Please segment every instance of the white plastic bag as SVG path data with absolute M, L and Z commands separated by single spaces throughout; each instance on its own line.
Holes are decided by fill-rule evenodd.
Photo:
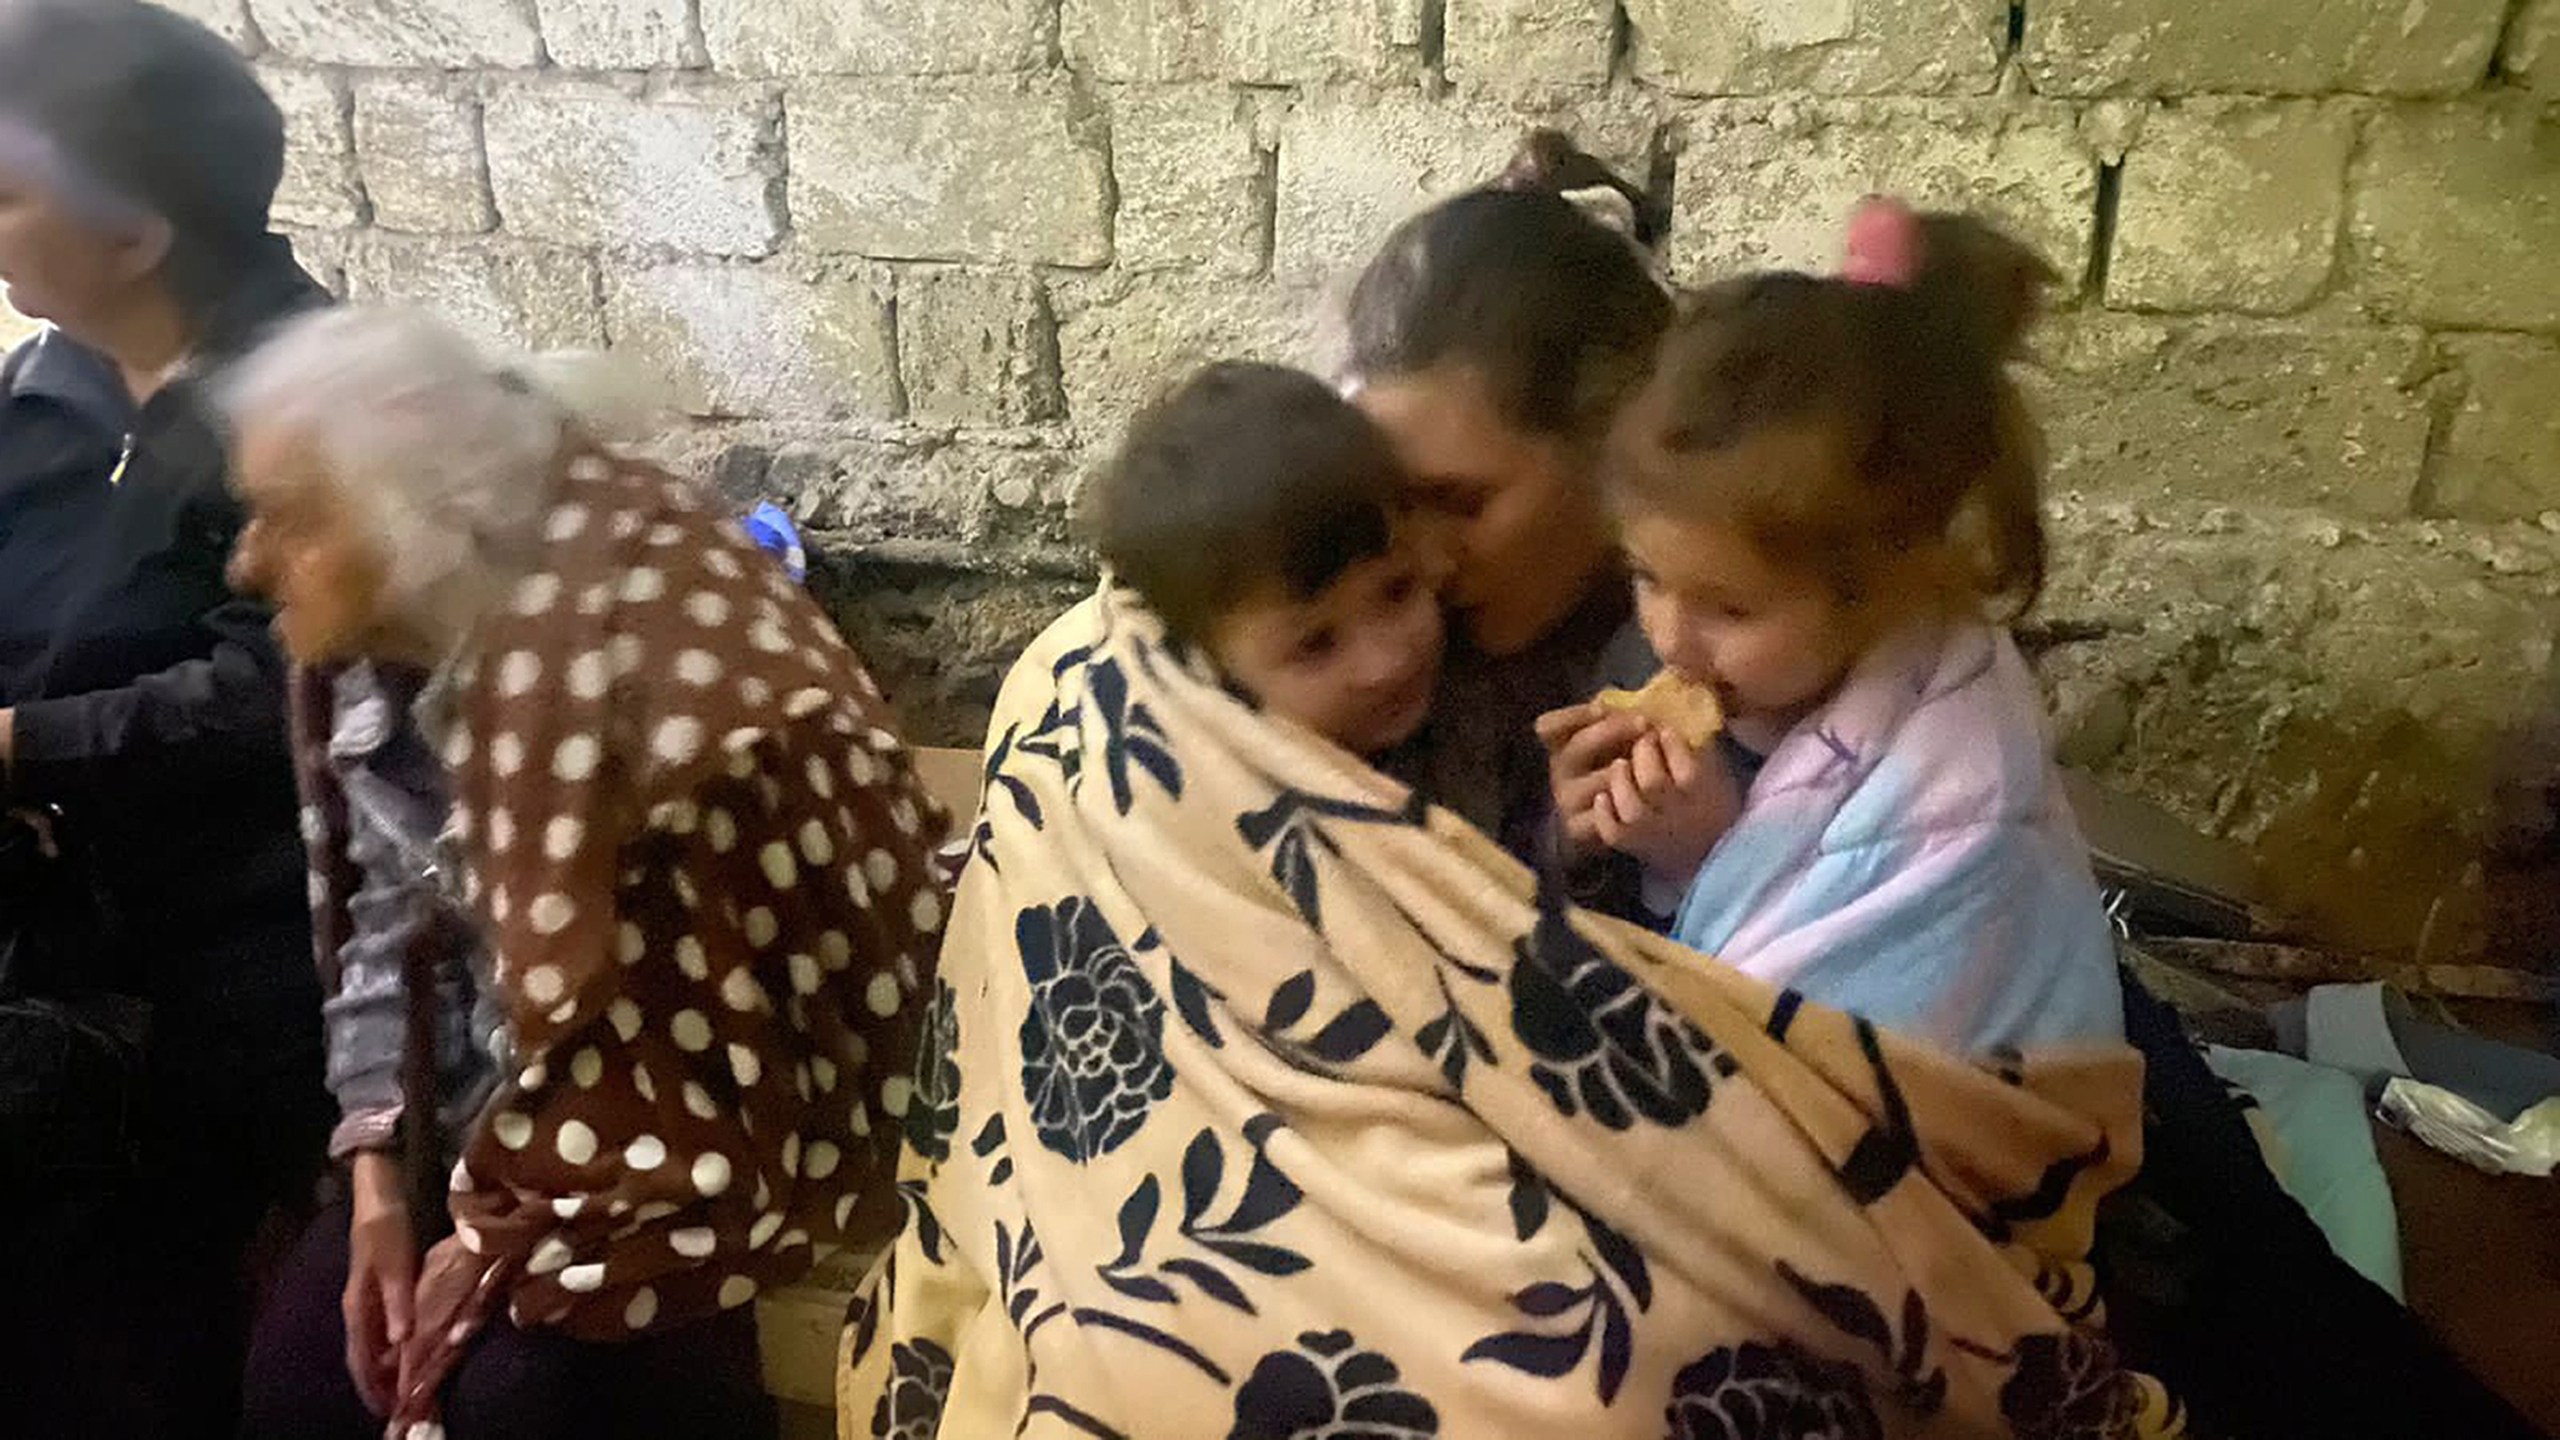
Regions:
M 2382 1092 L 2379 1110 L 2384 1119 L 2436 1149 L 2486 1172 L 2548 1177 L 2560 1163 L 2560 1096 L 2526 1110 L 2511 1124 L 2452 1092 L 2403 1077 L 2391 1079 Z

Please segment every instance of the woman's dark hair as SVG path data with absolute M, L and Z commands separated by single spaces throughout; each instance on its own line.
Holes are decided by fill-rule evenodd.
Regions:
M 0 0 L 0 113 L 31 126 L 103 183 L 166 219 L 173 233 L 163 278 L 180 305 L 198 319 L 218 302 L 240 256 L 250 253 L 267 231 L 270 207 L 283 173 L 285 142 L 282 115 L 236 50 L 203 25 L 143 0 Z
M 1695 295 L 1666 338 L 1655 375 L 1622 419 L 1612 447 L 1609 482 L 1620 510 L 1706 517 L 1739 525 L 1771 559 L 1820 568 L 1844 594 L 1856 595 L 1891 562 L 1950 551 L 1965 564 L 1957 583 L 2015 616 L 2031 608 L 2046 579 L 2047 545 L 2041 518 L 2041 438 L 2009 371 L 2057 273 L 2022 243 L 1970 215 L 1910 216 L 1917 263 L 1905 284 L 1880 284 L 1773 271 L 1722 282 Z M 1816 445 L 1824 463 L 1701 474 L 1701 467 L 1750 439 L 1790 428 Z
M 1454 363 L 1478 372 L 1506 419 L 1530 432 L 1596 441 L 1621 402 L 1641 381 L 1673 309 L 1640 249 L 1659 235 L 1661 216 L 1647 196 L 1555 131 L 1529 135 L 1517 157 L 1494 184 L 1447 200 L 1400 225 L 1359 278 L 1347 304 L 1348 370 L 1367 381 L 1409 376 Z M 1601 223 L 1562 194 L 1604 187 L 1626 197 L 1637 219 L 1633 238 Z
M 1097 476 L 1084 500 L 1082 521 L 1092 545 L 1121 581 L 1137 591 L 1177 637 L 1196 642 L 1256 591 L 1276 582 L 1291 599 L 1310 599 L 1361 561 L 1386 553 L 1393 536 L 1402 477 L 1389 440 L 1367 416 L 1310 374 L 1252 362 L 1218 362 L 1183 382 L 1140 414 L 1113 462 Z

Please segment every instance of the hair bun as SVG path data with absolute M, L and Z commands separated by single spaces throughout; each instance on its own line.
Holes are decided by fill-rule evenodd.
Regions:
M 1491 188 L 1521 192 L 1554 194 L 1570 200 L 1602 226 L 1627 234 L 1646 250 L 1658 243 L 1664 227 L 1652 197 L 1555 128 L 1539 128 L 1526 134 L 1509 164 L 1492 183 Z M 1608 191 L 1624 201 L 1624 224 L 1617 221 L 1620 206 L 1592 203 L 1594 191 Z

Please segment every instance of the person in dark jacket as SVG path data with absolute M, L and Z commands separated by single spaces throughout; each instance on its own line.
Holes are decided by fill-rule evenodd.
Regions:
M 89 529 L 102 515 L 112 473 L 135 408 L 112 364 L 57 330 L 45 330 L 23 342 L 0 363 L 0 704 L 8 704 L 14 680 L 41 659 Z
M 45 636 L 0 691 L 0 809 L 45 815 L 117 924 L 115 951 L 94 956 L 99 972 L 127 966 L 153 1013 L 141 1123 L 145 1158 L 133 1205 L 91 1214 L 91 1243 L 11 1256 L 19 1237 L 0 1235 L 0 1267 L 32 1345 L 0 1345 L 0 1394 L 40 1396 L 64 1409 L 40 1434 L 226 1435 L 233 1424 L 253 1240 L 274 1211 L 309 1198 L 331 1115 L 321 1078 L 321 1031 L 283 699 L 285 672 L 264 607 L 229 589 L 223 572 L 241 523 L 208 393 L 226 367 L 278 321 L 326 301 L 267 223 L 285 151 L 281 114 L 233 49 L 203 26 L 138 0 L 15 0 L 0 7 L 0 279 L 12 307 L 107 360 L 130 411 L 96 515 L 68 523 L 50 578 L 12 575 L 10 583 L 44 587 Z M 44 1365 L 43 1385 L 7 1384 L 7 1365 Z

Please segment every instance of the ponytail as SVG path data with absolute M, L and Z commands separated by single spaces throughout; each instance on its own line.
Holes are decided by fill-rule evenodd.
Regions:
M 1978 218 L 1952 214 L 1916 214 L 1891 201 L 1873 201 L 1852 222 L 1850 265 L 1835 279 L 1775 271 L 1724 282 L 1696 295 L 1665 343 L 1653 379 L 1615 438 L 1614 486 L 1621 506 L 1674 509 L 1742 523 L 1767 553 L 1828 571 L 1844 593 L 1860 593 L 1876 571 L 1919 553 L 1946 552 L 1959 563 L 1956 583 L 1999 619 L 2013 619 L 2033 608 L 2049 566 L 2041 509 L 2042 441 L 2007 366 L 2019 356 L 2055 273 L 2027 247 Z M 1708 485 L 1689 462 L 1729 449 L 1761 431 L 1792 425 L 1821 427 L 1837 461 L 1830 476 L 1741 477 L 1724 470 Z

